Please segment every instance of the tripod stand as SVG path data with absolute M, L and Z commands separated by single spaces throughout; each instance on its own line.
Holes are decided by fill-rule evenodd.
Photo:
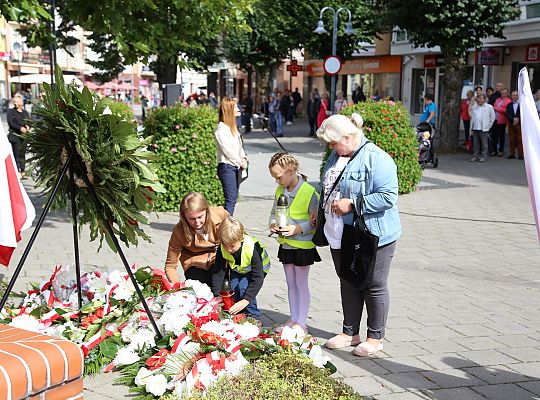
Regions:
M 82 309 L 81 274 L 79 253 L 76 199 L 75 201 L 76 188 L 74 178 L 75 174 L 74 165 L 76 163 L 96 208 L 103 221 L 133 285 L 157 336 L 163 338 L 159 330 L 142 292 L 129 265 L 126 257 L 113 230 L 111 223 L 104 214 L 102 206 L 92 184 L 89 179 L 82 162 L 78 154 L 74 143 L 69 144 L 65 143 L 68 156 L 66 160 L 43 209 L 33 232 L 2 298 L 0 301 L 0 309 L 1 311 L 4 307 L 34 243 L 58 191 L 62 182 L 69 170 L 71 211 L 72 221 L 76 276 L 78 295 L 78 308 Z

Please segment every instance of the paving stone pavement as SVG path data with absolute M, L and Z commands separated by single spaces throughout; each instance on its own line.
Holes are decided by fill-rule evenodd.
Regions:
M 485 164 L 469 163 L 467 154 L 439 155 L 439 169 L 425 169 L 423 180 L 416 192 L 399 197 L 399 207 L 404 233 L 398 244 L 390 275 L 391 306 L 383 352 L 373 358 L 358 358 L 351 354 L 352 348 L 328 352 L 338 369 L 336 376 L 342 378 L 359 393 L 379 400 L 446 399 L 474 400 L 487 399 L 540 399 L 540 248 L 534 225 L 523 162 L 492 157 Z M 268 133 L 255 132 L 245 137 L 246 148 L 250 158 L 250 177 L 241 187 L 241 196 L 235 216 L 245 224 L 248 231 L 262 240 L 272 257 L 273 267 L 258 297 L 266 325 L 285 322 L 288 314 L 287 295 L 284 274 L 276 258 L 278 246 L 276 240 L 267 236 L 267 221 L 276 184 L 266 170 L 271 153 L 280 150 Z M 69 216 L 62 212 L 54 212 L 47 218 L 18 281 L 16 288 L 23 289 L 26 282 L 48 276 L 56 263 L 72 263 L 73 249 Z M 341 330 L 341 309 L 338 285 L 328 248 L 319 250 L 323 261 L 312 268 L 310 279 L 312 300 L 308 324 L 312 333 L 324 341 Z M 170 232 L 177 221 L 177 214 L 167 212 L 154 217 L 148 231 L 154 242 L 125 249 L 129 263 L 163 265 Z M 298 156 L 302 169 L 313 181 L 317 180 L 322 148 L 316 140 L 308 137 L 306 123 L 287 126 L 283 145 Z M 113 385 L 115 374 L 106 374 L 85 380 L 85 398 L 91 400 L 122 399 L 129 395 L 125 387 Z M 84 229 L 81 241 L 81 263 L 102 268 L 122 268 L 119 257 L 106 248 L 96 254 L 97 244 L 88 242 L 88 232 Z M 27 231 L 5 276 L 10 276 L 30 235 Z M 27 184 L 34 200 L 39 192 Z

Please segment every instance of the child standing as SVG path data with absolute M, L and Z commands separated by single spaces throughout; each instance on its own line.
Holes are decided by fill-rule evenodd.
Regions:
M 255 238 L 245 234 L 243 225 L 231 216 L 221 222 L 218 231 L 218 237 L 220 241 L 220 250 L 217 255 L 215 264 L 212 270 L 212 292 L 217 297 L 225 279 L 229 279 L 231 288 L 234 292 L 234 298 L 236 302 L 228 311 L 232 314 L 241 313 L 245 309 L 247 315 L 256 319 L 260 319 L 260 312 L 257 306 L 256 296 L 261 288 L 266 274 L 270 267 L 270 260 L 264 246 Z
M 269 222 L 271 232 L 279 234 L 278 240 L 280 244 L 278 255 L 279 260 L 283 263 L 288 290 L 288 296 L 290 311 L 290 319 L 284 326 L 277 329 L 278 333 L 287 325 L 303 335 L 308 333 L 306 322 L 310 304 L 310 294 L 308 280 L 310 266 L 315 262 L 322 261 L 311 240 L 313 236 L 314 230 L 310 220 L 311 213 L 318 207 L 318 195 L 314 187 L 309 184 L 306 177 L 298 172 L 299 162 L 295 157 L 287 153 L 276 153 L 271 159 L 269 166 L 270 172 L 278 184 L 274 204 Z M 290 220 L 288 226 L 280 228 L 276 222 L 275 210 L 278 198 L 283 194 L 289 198 L 289 210 Z

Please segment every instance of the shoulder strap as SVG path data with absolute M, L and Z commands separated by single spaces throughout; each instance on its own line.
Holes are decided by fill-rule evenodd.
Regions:
M 349 164 L 356 156 L 360 151 L 363 148 L 371 141 L 367 140 L 351 157 L 337 178 L 332 187 L 332 188 L 324 200 L 324 205 L 327 202 L 330 196 L 333 192 L 337 186 L 337 185 L 340 181 L 343 174 L 345 170 Z

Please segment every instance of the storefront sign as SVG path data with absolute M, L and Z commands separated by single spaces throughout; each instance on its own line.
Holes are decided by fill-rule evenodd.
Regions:
M 425 55 L 424 56 L 424 68 L 436 68 L 440 66 L 442 58 L 439 54 L 427 54 Z
M 149 81 L 146 79 L 140 79 L 139 81 L 139 85 L 142 86 L 148 86 Z
M 377 56 L 373 57 L 360 57 L 343 63 L 339 74 L 342 75 L 365 74 L 380 73 L 399 73 L 401 70 L 401 56 Z M 307 64 L 307 74 L 312 77 L 325 75 L 324 67 L 322 62 L 315 62 L 313 63 Z
M 527 47 L 526 54 L 526 61 L 540 61 L 540 44 L 535 44 Z
M 492 48 L 486 48 L 475 52 L 475 61 L 476 65 L 503 65 L 503 48 L 496 48 L 490 47 Z

